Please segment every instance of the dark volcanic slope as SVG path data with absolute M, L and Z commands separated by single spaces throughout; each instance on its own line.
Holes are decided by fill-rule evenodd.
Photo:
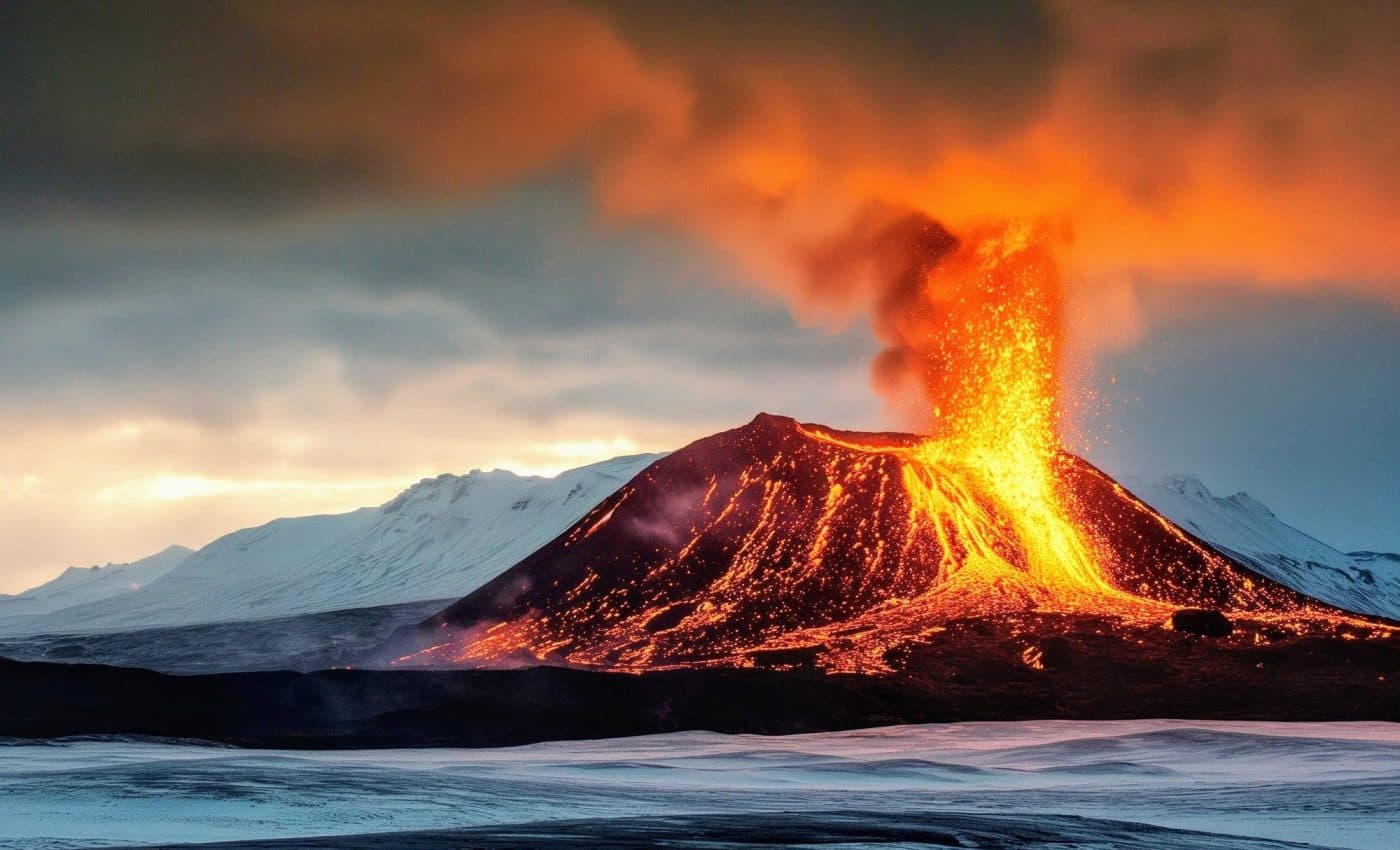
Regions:
M 80 662 L 127 667 L 139 667 L 170 673 L 203 673 L 278 670 L 312 671 L 351 664 L 386 640 L 396 628 L 417 623 L 443 608 L 447 600 L 295 615 L 268 619 L 104 633 L 26 635 L 0 638 L 0 657 L 23 661 Z
M 966 470 L 950 465 L 916 466 L 941 513 L 920 512 L 911 493 L 910 435 L 839 433 L 764 414 L 743 427 L 702 439 L 652 465 L 560 537 L 419 628 L 398 634 L 381 659 L 421 665 L 557 662 L 631 671 L 712 663 L 742 667 L 775 653 L 810 652 L 825 670 L 887 671 L 892 650 L 932 635 L 952 619 L 1030 610 L 1107 613 L 1160 623 L 1177 607 L 1200 607 L 1272 616 L 1329 615 L 1321 606 L 1215 552 L 1160 516 L 1089 464 L 1065 454 L 1053 466 L 1069 517 L 1095 551 L 1098 569 L 1088 576 L 1048 572 L 1027 549 L 1013 509 L 995 499 Z
M 638 675 L 540 667 L 518 670 L 340 670 L 306 674 L 278 672 L 178 676 L 94 665 L 0 662 L 0 737 L 53 737 L 90 734 L 137 734 L 199 738 L 250 746 L 279 747 L 490 746 L 558 739 L 603 737 L 694 729 L 772 734 L 843 729 L 899 723 L 1057 718 L 1096 719 L 1163 717 L 1226 719 L 1400 721 L 1400 640 L 1347 632 L 1329 636 L 1284 636 L 1269 628 L 1242 628 L 1228 638 L 1213 639 L 1082 615 L 1010 614 L 951 623 L 924 642 L 901 649 L 900 676 L 825 674 L 818 671 L 715 668 L 662 671 Z

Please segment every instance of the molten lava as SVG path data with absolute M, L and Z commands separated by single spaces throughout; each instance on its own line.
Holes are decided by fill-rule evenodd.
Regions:
M 904 354 L 937 402 L 929 436 L 842 433 L 763 414 L 747 426 L 698 441 L 654 464 L 558 539 L 436 617 L 399 664 L 558 663 L 634 671 L 704 665 L 747 665 L 800 658 L 830 671 L 887 671 L 898 649 L 931 638 L 951 621 L 1032 611 L 1115 617 L 1138 626 L 1161 623 L 1183 605 L 1296 622 L 1344 616 L 1240 566 L 1185 534 L 1090 465 L 1062 451 L 1058 439 L 1059 283 L 1050 249 L 1032 228 L 1013 225 L 970 238 L 922 274 L 920 297 L 900 328 Z
M 910 527 L 928 527 L 940 542 L 935 574 L 941 582 L 956 580 L 972 595 L 1015 588 L 1016 595 L 1038 609 L 1160 614 L 1161 605 L 1122 592 L 1106 581 L 1099 566 L 1100 556 L 1066 512 L 1052 466 L 1058 454 L 1058 369 L 1062 336 L 1060 284 L 1053 255 L 1043 235 L 1027 224 L 1015 224 L 975 235 L 925 273 L 920 297 L 906 314 L 901 332 L 905 352 L 934 404 L 934 436 L 911 447 L 892 449 L 846 443 L 855 450 L 892 452 L 898 457 L 911 512 Z M 993 514 L 1011 527 L 998 531 Z

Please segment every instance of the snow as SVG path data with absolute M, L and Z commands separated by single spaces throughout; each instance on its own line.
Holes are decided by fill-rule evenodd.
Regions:
M 229 534 L 181 560 L 175 568 L 135 591 L 58 608 L 38 617 L 7 617 L 0 608 L 0 633 L 93 632 L 270 618 L 296 614 L 460 597 L 500 573 L 568 528 L 591 508 L 660 456 L 639 455 L 616 458 L 548 477 L 522 476 L 501 469 L 425 479 L 378 508 L 365 508 L 344 514 L 283 519 Z
M 21 618 L 46 614 L 79 604 L 112 598 L 137 591 L 176 568 L 193 550 L 175 544 L 152 556 L 129 563 L 87 567 L 71 567 L 52 580 L 16 595 L 0 596 L 0 619 Z
M 585 818 L 655 817 L 702 813 L 807 812 L 886 812 L 910 819 L 933 812 L 994 813 L 1035 823 L 1054 813 L 1238 836 L 1237 842 L 1120 843 L 1108 824 L 1101 843 L 1054 846 L 1259 847 L 1244 836 L 1367 850 L 1391 850 L 1400 845 L 1400 725 L 1382 723 L 1282 723 L 1145 720 L 1141 721 L 1052 721 L 911 726 L 780 737 L 687 733 L 596 741 L 556 742 L 514 748 L 325 752 L 240 750 L 192 743 L 97 739 L 0 745 L 0 847 L 41 848 L 369 833 Z
M 1400 556 L 1370 552 L 1344 553 L 1279 520 L 1266 506 L 1244 492 L 1217 498 L 1198 477 L 1178 474 L 1150 482 L 1128 477 L 1121 481 L 1134 494 L 1180 526 L 1262 574 L 1316 598 L 1355 612 L 1400 619 Z

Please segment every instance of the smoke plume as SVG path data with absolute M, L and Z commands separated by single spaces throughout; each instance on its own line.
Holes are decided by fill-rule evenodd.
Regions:
M 388 200 L 451 201 L 550 170 L 573 169 L 587 176 L 602 216 L 620 222 L 654 222 L 695 235 L 734 257 L 754 283 L 784 298 L 806 322 L 845 322 L 865 315 L 888 347 L 873 368 L 878 384 L 896 394 L 912 367 L 899 323 L 920 279 L 961 233 L 1016 218 L 1070 232 L 1061 254 L 1073 294 L 1100 317 L 1076 328 L 1109 341 L 1132 336 L 1122 280 L 1216 280 L 1229 285 L 1341 288 L 1400 304 L 1400 121 L 1391 101 L 1400 87 L 1400 8 L 1392 4 L 1009 4 L 985 13 L 924 5 L 843 6 L 841 3 L 747 5 L 742 13 L 715 4 L 654 5 L 624 1 L 374 5 L 248 3 L 203 8 L 143 6 L 149 14 L 123 16 L 119 39 L 99 27 L 64 27 L 65 16 L 104 14 L 88 7 L 25 6 L 27 55 L 81 56 L 77 66 L 48 80 L 43 111 L 21 85 L 3 96 L 28 136 L 11 144 L 11 169 L 48 169 L 49 200 L 159 208 L 173 157 L 205 181 L 217 169 L 253 205 L 316 197 L 323 211 Z M 130 175 L 93 199 L 92 171 Z M 104 51 L 78 49 L 84 31 L 104 32 Z M 162 163 L 162 180 L 152 189 L 153 161 Z

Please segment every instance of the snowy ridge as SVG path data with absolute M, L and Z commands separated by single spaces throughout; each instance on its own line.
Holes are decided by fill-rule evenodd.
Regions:
M 1142 500 L 1185 529 L 1262 574 L 1323 601 L 1357 612 L 1400 620 L 1400 555 L 1370 552 L 1344 553 L 1279 520 L 1267 507 L 1244 492 L 1226 497 L 1215 497 L 1200 479 L 1190 475 L 1174 475 L 1152 482 L 1126 477 L 1121 482 Z
M 0 620 L 31 618 L 85 603 L 112 598 L 137 591 L 172 571 L 194 551 L 186 547 L 174 545 L 154 555 L 129 563 L 87 567 L 70 567 L 56 578 L 16 595 L 0 595 Z
M 619 457 L 543 479 L 494 469 L 422 480 L 382 506 L 336 515 L 281 519 L 224 536 L 195 553 L 178 546 L 133 564 L 70 570 L 53 580 L 16 596 L 0 597 L 0 634 L 122 631 L 176 625 L 237 621 L 430 600 L 460 598 L 545 544 L 662 455 Z M 1177 475 L 1152 482 L 1124 477 L 1124 486 L 1173 521 L 1260 573 L 1324 601 L 1361 613 L 1400 619 L 1400 555 L 1371 552 L 1343 553 L 1279 520 L 1266 506 L 1244 493 L 1218 498 L 1195 476 Z
M 425 479 L 378 508 L 364 508 L 344 514 L 283 519 L 229 534 L 183 559 L 176 568 L 135 591 L 110 599 L 85 600 L 38 617 L 13 618 L 0 615 L 0 633 L 91 632 L 268 618 L 294 614 L 460 597 L 548 542 L 660 456 L 638 455 L 611 459 L 548 478 L 495 470 Z

